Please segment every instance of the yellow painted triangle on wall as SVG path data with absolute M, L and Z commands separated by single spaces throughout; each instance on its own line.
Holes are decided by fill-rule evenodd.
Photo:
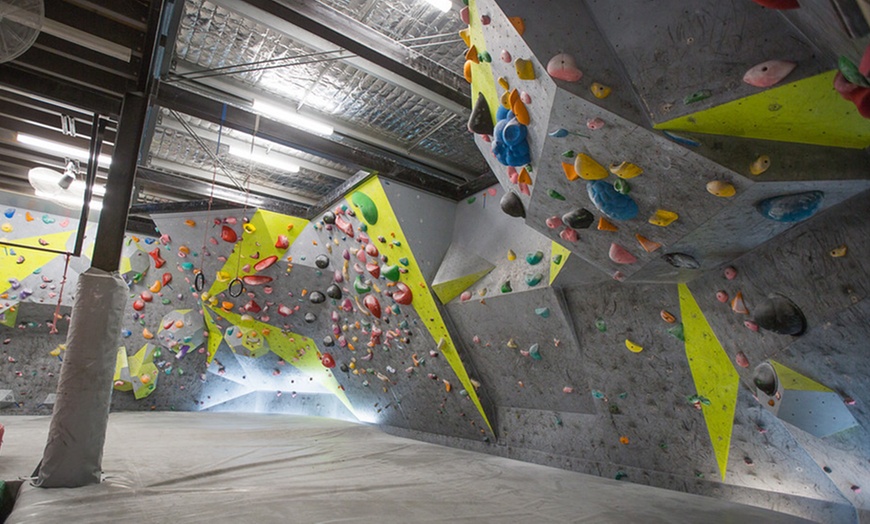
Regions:
M 493 122 L 495 122 L 497 109 L 500 105 L 499 96 L 495 84 L 495 80 L 490 63 L 480 61 L 480 63 L 472 64 L 472 105 L 477 99 L 479 93 L 483 93 L 486 99 L 492 115 Z M 480 18 L 477 8 L 475 0 L 470 0 L 468 4 L 469 10 L 470 22 L 469 26 L 470 30 L 471 42 L 477 49 L 480 54 L 486 51 L 486 46 Z
M 0 320 L 0 324 L 9 327 L 14 327 L 16 323 L 17 319 L 18 309 L 18 304 L 16 303 L 6 310 L 4 312 L 2 320 Z
M 400 279 L 412 290 L 413 296 L 412 306 L 416 311 L 436 344 L 441 348 L 441 352 L 450 365 L 456 376 L 468 394 L 468 398 L 474 403 L 487 426 L 493 431 L 479 398 L 444 322 L 433 295 L 428 286 L 394 212 L 385 193 L 378 177 L 371 177 L 356 189 L 366 194 L 377 206 L 379 213 L 378 223 L 368 227 L 368 235 L 373 238 L 381 236 L 399 241 L 399 245 L 394 245 L 387 253 L 391 259 L 407 258 L 409 262 L 406 273 Z M 439 343 L 443 338 L 444 344 Z
M 14 278 L 20 281 L 32 274 L 34 270 L 40 268 L 60 255 L 35 249 L 17 248 L 4 247 L 0 251 L 0 275 L 3 275 L 4 282 L 0 282 L 0 286 L 9 284 L 4 280 Z M 70 231 L 13 240 L 11 242 L 23 244 L 37 244 L 39 237 L 48 242 L 48 247 L 53 249 L 62 250 L 66 249 L 66 244 L 73 232 Z M 18 264 L 19 256 L 24 257 L 24 263 Z M 14 249 L 15 255 L 10 253 Z
M 571 253 L 571 251 L 555 241 L 551 243 L 550 270 L 549 283 L 551 286 L 561 270 L 565 267 L 567 260 Z M 562 255 L 559 264 L 555 264 L 554 260 L 558 255 Z
M 832 86 L 836 70 L 765 90 L 753 95 L 655 125 L 656 129 L 693 132 L 820 145 L 863 149 L 870 146 L 870 119 L 862 118 L 853 104 L 841 98 Z
M 460 277 L 456 279 L 432 285 L 432 288 L 438 297 L 442 304 L 446 304 L 467 289 L 494 269 L 494 266 L 475 273 Z
M 793 390 L 813 391 L 824 392 L 833 392 L 833 390 L 771 359 L 770 362 L 773 366 L 777 375 L 777 379 L 784 389 Z
M 209 311 L 209 306 L 203 305 L 202 311 L 205 323 L 208 333 L 206 344 L 208 356 L 207 357 L 207 363 L 211 363 L 218 349 L 223 338 L 223 334 L 217 327 Z
M 726 475 L 731 438 L 739 384 L 739 377 L 730 360 L 688 288 L 685 284 L 679 284 L 679 297 L 684 331 L 686 352 L 690 368 L 698 394 L 710 400 L 710 405 L 702 408 L 709 435 L 723 482 Z

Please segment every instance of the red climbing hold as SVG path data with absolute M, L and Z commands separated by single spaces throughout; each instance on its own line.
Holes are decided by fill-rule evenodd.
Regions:
M 145 308 L 145 304 L 144 301 L 138 299 L 133 302 L 132 306 L 134 310 L 139 311 L 143 310 Z
M 258 275 L 248 275 L 241 278 L 243 282 L 248 285 L 255 286 L 265 284 L 273 281 L 273 277 Z
M 368 243 L 365 247 L 365 253 L 371 257 L 375 257 L 379 256 L 379 252 L 377 247 L 373 244 L 372 243 Z
M 335 226 L 346 235 L 351 238 L 355 237 L 354 236 L 354 232 L 352 224 L 346 220 L 341 215 L 337 215 L 335 221 Z
M 333 357 L 330 353 L 323 353 L 321 356 L 321 362 L 323 366 L 330 369 L 335 367 L 336 363 Z
M 396 303 L 403 305 L 410 305 L 413 299 L 413 294 L 411 290 L 405 283 L 400 282 L 396 284 L 396 290 L 394 291 L 392 296 Z
M 149 254 L 154 261 L 155 265 L 155 268 L 160 268 L 164 265 L 166 261 L 161 257 L 160 252 L 160 248 L 154 248 Z
M 165 286 L 169 284 L 172 280 L 173 279 L 172 274 L 167 272 L 162 275 L 162 285 Z
M 764 7 L 777 10 L 794 9 L 799 8 L 800 6 L 797 0 L 752 0 L 756 3 Z
M 254 269 L 259 272 L 264 270 L 272 266 L 278 259 L 278 257 L 274 255 L 267 257 L 262 260 L 258 262 L 254 265 Z
M 244 307 L 245 311 L 251 313 L 259 313 L 262 309 L 260 305 L 255 301 L 252 298 Z
M 278 235 L 278 236 L 275 243 L 275 247 L 278 249 L 287 249 L 289 246 L 289 240 L 287 236 L 285 235 Z
M 381 307 L 379 302 L 375 296 L 369 294 L 365 296 L 365 297 L 363 302 L 365 306 L 371 313 L 371 314 L 377 318 L 381 318 Z
M 367 263 L 365 267 L 366 267 L 366 270 L 370 273 L 372 277 L 376 279 L 380 277 L 380 265 L 376 264 Z
M 231 228 L 229 226 L 223 225 L 221 231 L 221 238 L 226 242 L 231 243 L 235 243 L 238 237 L 235 231 Z

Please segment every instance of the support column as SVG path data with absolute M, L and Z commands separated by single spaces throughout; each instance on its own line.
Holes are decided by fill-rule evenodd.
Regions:
M 42 487 L 77 487 L 101 482 L 101 462 L 106 433 L 112 390 L 112 380 L 128 288 L 118 273 L 126 222 L 147 110 L 147 97 L 129 92 L 124 98 L 112 160 L 92 258 L 92 267 L 80 276 L 66 344 L 67 348 L 57 391 L 57 396 L 43 458 L 37 469 L 37 478 L 33 484 Z

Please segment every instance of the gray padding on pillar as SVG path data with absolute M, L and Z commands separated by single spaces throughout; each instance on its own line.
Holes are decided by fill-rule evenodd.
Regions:
M 101 462 L 111 398 L 113 376 L 123 313 L 126 306 L 128 288 L 117 272 L 111 273 L 95 268 L 90 268 L 80 276 L 67 339 L 67 345 L 46 446 L 35 484 L 41 487 L 76 487 L 101 482 Z

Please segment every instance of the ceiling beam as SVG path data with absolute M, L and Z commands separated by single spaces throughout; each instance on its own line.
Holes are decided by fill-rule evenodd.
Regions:
M 471 107 L 469 88 L 461 76 L 432 61 L 420 53 L 389 38 L 350 17 L 312 0 L 296 0 L 292 2 L 268 0 L 215 0 L 215 3 L 284 34 L 318 51 L 331 51 L 338 47 L 348 50 L 357 57 L 343 59 L 361 70 L 387 82 L 407 89 L 424 98 L 460 115 L 467 115 Z
M 0 64 L 0 84 L 7 86 L 16 92 L 23 92 L 31 96 L 58 102 L 95 113 L 117 118 L 120 112 L 121 96 L 117 93 L 109 94 L 105 92 L 82 85 L 75 84 L 65 80 L 26 69 L 15 63 Z

